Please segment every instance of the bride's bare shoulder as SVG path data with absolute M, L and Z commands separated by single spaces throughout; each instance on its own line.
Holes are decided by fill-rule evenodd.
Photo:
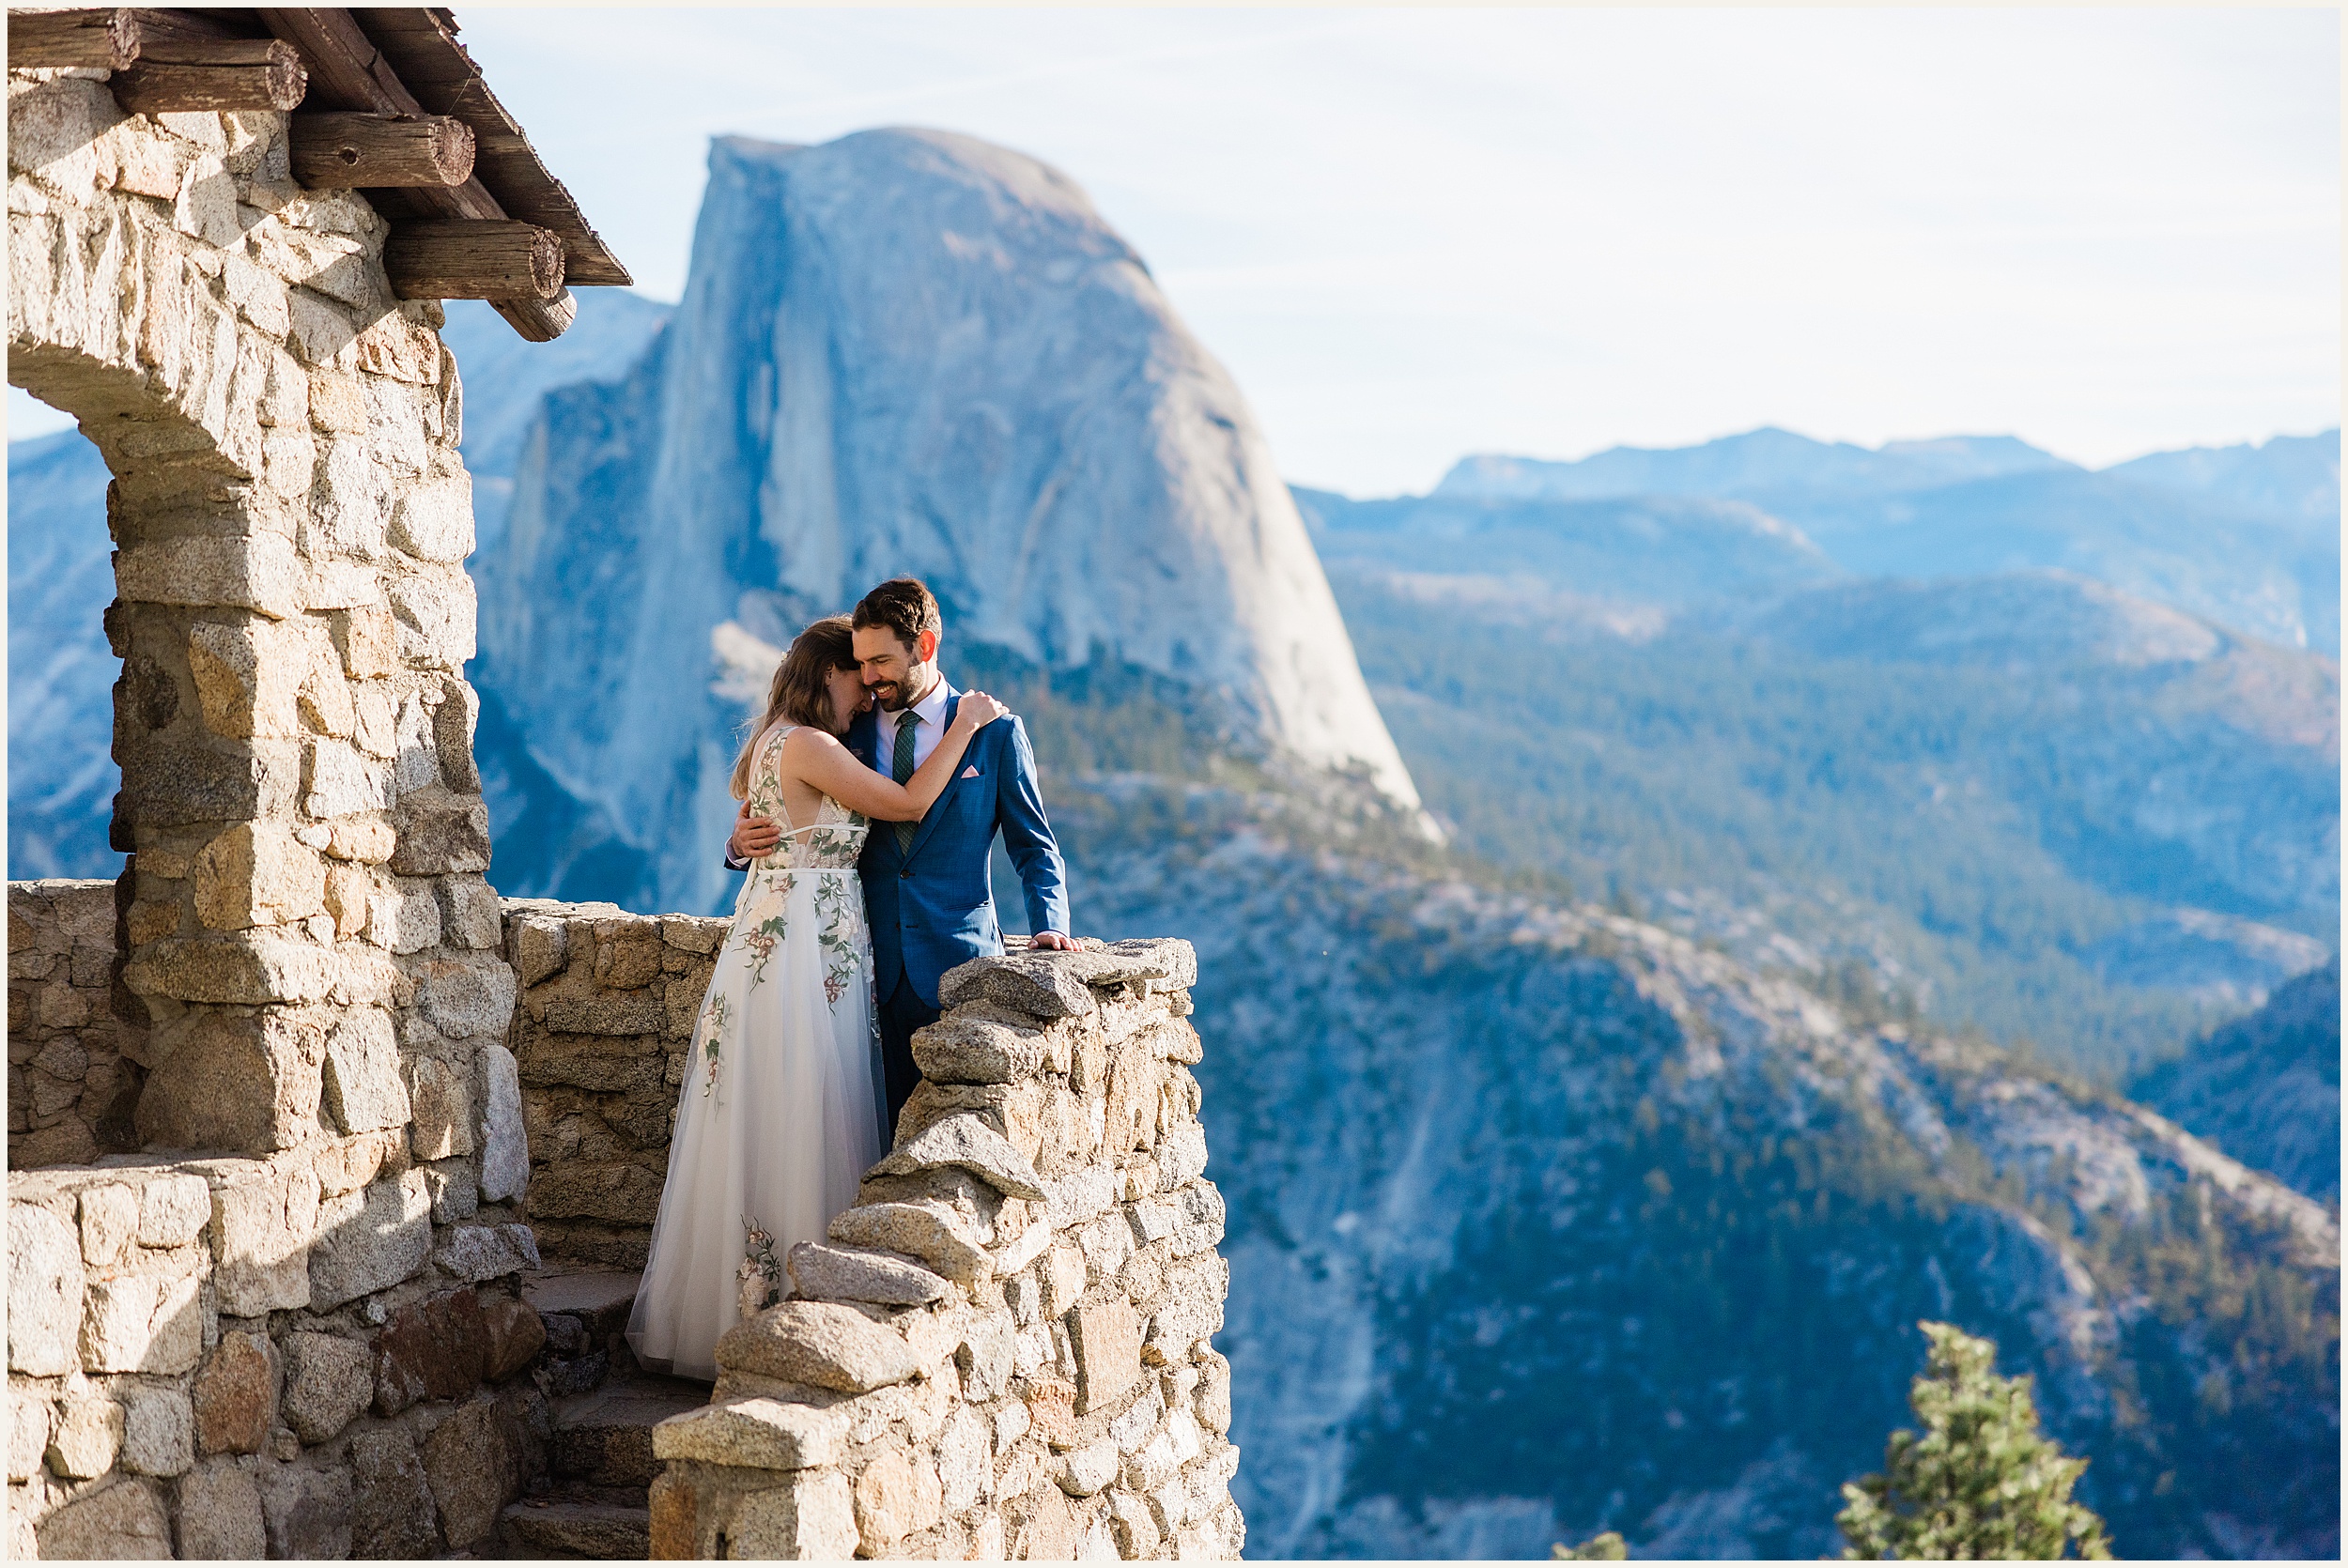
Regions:
M 789 731 L 778 752 L 779 757 L 787 758 L 796 763 L 803 764 L 828 754 L 847 755 L 846 749 L 839 738 L 820 727 L 802 724 Z

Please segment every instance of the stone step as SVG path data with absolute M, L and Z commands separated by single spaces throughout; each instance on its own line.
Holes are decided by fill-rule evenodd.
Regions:
M 547 1375 L 544 1386 L 550 1400 L 588 1393 L 604 1383 L 615 1369 L 633 1370 L 623 1334 L 641 1276 L 639 1272 L 568 1266 L 554 1261 L 524 1279 L 523 1299 L 538 1313 L 548 1335 L 539 1364 Z
M 549 1408 L 552 1429 L 549 1472 L 559 1480 L 578 1480 L 600 1486 L 647 1486 L 658 1471 L 650 1442 L 653 1426 L 671 1416 L 704 1407 L 710 1399 L 708 1384 L 649 1375 L 634 1368 L 632 1362 L 596 1389 L 553 1401 Z
M 575 1267 L 551 1262 L 524 1280 L 523 1299 L 541 1314 L 563 1314 L 579 1317 L 597 1340 L 623 1331 L 641 1282 L 641 1272 Z
M 538 1499 L 514 1503 L 502 1511 L 503 1532 L 510 1559 L 643 1560 L 649 1555 L 649 1511 L 647 1505 Z

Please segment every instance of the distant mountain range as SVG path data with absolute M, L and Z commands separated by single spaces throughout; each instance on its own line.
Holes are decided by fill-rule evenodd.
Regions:
M 1615 448 L 1572 463 L 1480 454 L 1462 459 L 1423 502 L 1429 530 L 1454 526 L 1460 503 L 1697 498 L 1745 502 L 1800 531 L 1839 567 L 1853 574 L 1936 578 L 2033 568 L 2067 569 L 2200 614 L 2247 635 L 2338 655 L 2340 648 L 2340 431 L 2275 438 L 2263 445 L 2159 453 L 2092 473 L 2007 436 L 1892 442 L 1879 449 L 1815 441 L 1782 430 L 1763 429 L 1683 449 Z M 1398 503 L 1377 503 L 1389 517 Z
M 1362 500 L 1314 489 L 1296 492 L 1384 709 L 1430 805 L 1485 855 L 1624 900 L 1759 964 L 1894 998 L 2109 1077 L 2153 1058 L 2329 956 L 2338 945 L 2339 696 L 2338 627 L 2338 435 L 2159 454 L 2093 474 L 2008 437 L 1964 437 L 1865 449 L 1763 429 L 1682 450 L 1615 449 L 1573 464 L 1485 455 L 1462 460 L 1429 496 Z
M 1490 578 L 1503 596 L 1627 607 L 1680 604 L 1795 588 L 1837 577 L 1843 570 L 1798 529 L 1742 500 L 1682 496 L 1590 500 L 1461 498 L 1444 495 L 1364 501 L 1300 487 L 1296 497 L 1325 559 L 1454 579 Z
M 1532 578 L 1394 571 L 1338 537 L 1322 543 L 1367 671 L 1430 807 L 1476 853 L 1521 871 L 1548 873 L 1769 969 L 2014 1040 L 2110 1081 L 2330 956 L 2339 924 L 2339 677 L 2330 660 L 2260 642 L 2083 578 L 2040 572 L 1934 583 L 1856 579 L 1691 607 L 1573 602 Z
M 1680 495 L 1739 499 L 1800 495 L 1879 494 L 2017 473 L 2078 470 L 2072 465 L 2010 436 L 1965 437 L 1891 442 L 1877 450 L 1841 442 L 1821 442 L 1770 426 L 1686 448 L 1652 449 L 1618 446 L 1573 462 L 1477 453 L 1460 459 L 1432 494 L 1452 499 L 1532 498 L 1592 500 L 1644 495 Z
M 1203 1084 L 1234 1272 L 1228 1330 L 1251 1551 L 1265 1556 L 1540 1558 L 1550 1544 L 1619 1530 L 1638 1558 L 1814 1558 L 1835 1553 L 1836 1485 L 1878 1467 L 1923 1355 L 1918 1318 L 1953 1319 L 1999 1341 L 2002 1370 L 2031 1372 L 2050 1430 L 2091 1462 L 2080 1495 L 2110 1521 L 2120 1556 L 2335 1556 L 2338 1549 L 2338 1245 L 2335 1215 L 2119 1099 L 1908 1022 L 1864 1023 L 1717 951 L 1595 906 L 1500 891 L 1380 854 L 1371 830 L 1229 790 L 1127 777 L 1063 787 L 1056 804 L 1101 930 L 1185 931 L 1199 946 Z
M 2143 586 L 2238 462 L 2191 464 L 2192 484 L 2079 474 L 2003 438 L 1840 449 L 1769 432 L 1708 455 L 1702 485 L 1639 453 L 1631 490 L 1442 493 L 1379 502 L 1282 489 L 1240 393 L 1169 310 L 1140 260 L 1055 170 L 965 137 L 890 131 L 806 149 L 719 143 L 686 302 L 674 309 L 595 290 L 553 359 L 471 307 L 451 310 L 481 520 L 481 739 L 502 890 L 703 910 L 721 902 L 722 774 L 746 697 L 798 620 L 899 569 L 925 572 L 948 597 L 950 673 L 1005 695 L 1033 730 L 1083 931 L 1193 939 L 1213 1176 L 1228 1197 L 1236 1488 L 1261 1554 L 1519 1556 L 1614 1528 L 1644 1557 L 1831 1552 L 1836 1483 L 1879 1463 L 1931 1314 L 1997 1336 L 2006 1370 L 2027 1370 L 2124 1554 L 2332 1556 L 2338 1551 L 2338 1237 L 2335 1212 L 2050 1060 L 2120 1072 L 2250 1007 L 2332 952 L 2338 925 L 2338 665 Z M 104 472 L 72 435 L 10 449 L 11 864 L 107 874 Z M 2066 556 L 2064 514 L 1997 524 L 2030 548 L 1992 573 L 1869 575 L 1834 512 L 2083 480 L 2159 499 Z M 2262 1162 L 2231 1067 L 2175 1116 Z M 2241 526 L 2315 533 L 2270 508 Z M 1420 832 L 1419 789 L 1451 841 Z

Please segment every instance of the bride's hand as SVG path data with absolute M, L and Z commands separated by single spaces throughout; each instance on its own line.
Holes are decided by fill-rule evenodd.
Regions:
M 955 725 L 968 732 L 973 732 L 1011 712 L 1006 705 L 993 697 L 981 691 L 972 690 L 963 693 L 956 710 Z

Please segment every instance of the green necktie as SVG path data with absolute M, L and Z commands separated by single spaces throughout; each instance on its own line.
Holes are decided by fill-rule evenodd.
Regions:
M 892 763 L 892 776 L 901 786 L 909 780 L 915 771 L 915 736 L 919 716 L 909 708 L 900 715 L 896 735 Z M 893 824 L 902 857 L 909 852 L 918 823 L 910 820 Z

